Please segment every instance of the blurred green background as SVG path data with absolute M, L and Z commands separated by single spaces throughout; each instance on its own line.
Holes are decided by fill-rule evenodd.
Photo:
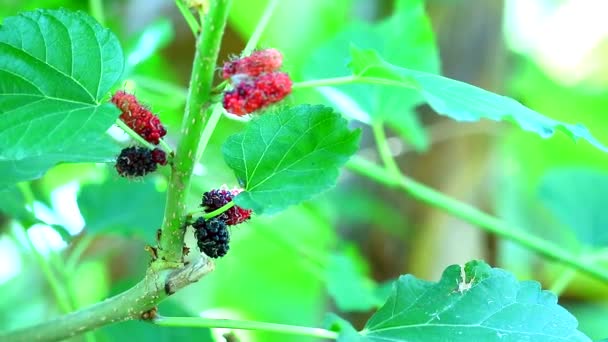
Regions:
M 445 266 L 478 258 L 515 273 L 520 280 L 533 279 L 560 293 L 560 300 L 579 320 L 583 332 L 596 339 L 608 337 L 608 285 L 571 272 L 513 244 L 494 238 L 459 220 L 345 171 L 338 187 L 309 202 L 272 217 L 259 217 L 232 229 L 231 253 L 216 262 L 216 271 L 160 305 L 160 314 L 246 319 L 309 326 L 321 326 L 326 312 L 337 312 L 359 328 L 385 298 L 392 279 L 409 272 L 422 279 L 437 280 Z M 348 42 L 376 49 L 392 63 L 430 71 L 439 70 L 445 75 L 511 97 L 552 118 L 586 125 L 604 144 L 608 142 L 608 22 L 602 15 L 608 11 L 607 1 L 549 0 L 427 0 L 422 13 L 416 0 L 281 0 L 261 41 L 261 47 L 276 47 L 285 54 L 285 69 L 297 80 L 346 75 Z M 342 89 L 355 104 L 342 102 L 332 90 L 294 92 L 289 103 L 330 103 L 352 119 L 360 111 L 403 111 L 402 119 L 389 122 L 392 149 L 405 173 L 433 187 L 577 252 L 592 252 L 608 266 L 608 215 L 603 201 L 608 195 L 608 156 L 583 142 L 575 143 L 563 135 L 545 140 L 501 122 L 458 123 L 436 115 L 415 98 L 403 98 L 388 92 L 364 92 L 354 87 Z M 150 258 L 143 246 L 151 244 L 162 219 L 167 173 L 136 181 L 121 181 L 111 165 L 74 164 L 54 166 L 43 178 L 0 191 L 0 332 L 45 320 L 62 312 L 32 249 L 36 249 L 60 281 L 72 309 L 95 303 L 136 283 L 144 273 Z M 167 141 L 176 145 L 193 53 L 193 37 L 172 1 L 148 0 L 102 1 L 105 23 L 121 40 L 127 60 L 127 74 L 139 98 L 157 112 L 169 130 Z M 199 194 L 221 185 L 236 186 L 236 181 L 220 155 L 220 146 L 227 136 L 243 128 L 245 123 L 222 118 L 197 171 L 191 199 L 192 208 L 200 202 Z M 101 328 L 85 338 L 98 341 L 137 340 L 223 341 L 221 330 L 160 328 L 138 321 Z M 240 53 L 266 5 L 264 0 L 235 0 L 220 57 L 221 61 Z M 37 8 L 64 8 L 89 11 L 90 3 L 78 0 L 0 0 L 0 18 Z M 240 341 L 285 341 L 286 337 L 271 333 L 236 331 Z M 361 154 L 374 159 L 373 139 L 363 123 L 353 119 L 351 125 L 365 127 Z M 304 337 L 289 337 L 289 341 L 313 341 Z

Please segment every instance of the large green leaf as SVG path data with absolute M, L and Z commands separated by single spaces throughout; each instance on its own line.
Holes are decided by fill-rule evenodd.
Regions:
M 113 34 L 84 13 L 61 10 L 36 10 L 5 19 L 0 29 L 0 144 L 3 148 L 0 153 L 0 172 L 3 176 L 0 185 L 38 177 L 47 169 L 59 162 L 101 162 L 110 160 L 116 152 L 116 147 L 104 133 L 118 117 L 118 110 L 112 104 L 100 102 L 121 76 L 123 68 L 123 57 L 121 47 Z
M 339 173 L 339 169 L 358 148 L 359 131 L 350 131 L 344 119 L 330 108 L 322 106 L 301 105 L 282 109 L 276 113 L 267 113 L 251 122 L 244 132 L 229 137 L 223 146 L 224 159 L 230 168 L 234 170 L 235 174 L 245 190 L 235 198 L 235 203 L 243 207 L 252 209 L 257 213 L 276 213 L 290 206 L 311 198 L 312 196 L 328 189 L 335 184 Z
M 552 169 L 543 179 L 539 191 L 540 199 L 562 223 L 566 224 L 574 233 L 580 242 L 590 247 L 608 247 L 608 212 L 606 208 L 605 199 L 608 194 L 608 174 L 591 169 L 577 168 Z
M 497 121 L 508 121 L 513 122 L 523 129 L 534 132 L 545 138 L 551 137 L 556 130 L 562 131 L 574 139 L 582 138 L 603 151 L 608 151 L 607 147 L 601 144 L 584 126 L 577 124 L 566 124 L 544 116 L 524 106 L 515 100 L 510 98 L 495 94 L 468 84 L 434 74 L 399 67 L 389 63 L 381 58 L 375 50 L 364 50 L 352 45 L 351 50 L 352 61 L 349 65 L 356 76 L 373 78 L 384 81 L 394 87 L 402 87 L 406 95 L 413 89 L 417 90 L 437 113 L 447 116 L 458 121 L 477 121 L 483 119 L 489 119 Z
M 101 184 L 90 184 L 83 187 L 78 197 L 78 204 L 82 215 L 86 223 L 85 229 L 92 233 L 103 233 L 112 232 L 124 235 L 136 235 L 152 240 L 157 229 L 161 227 L 165 203 L 163 194 L 156 190 L 154 183 L 150 178 L 136 182 L 116 177 Z
M 383 307 L 369 319 L 360 335 L 360 341 L 423 341 L 427 342 L 440 341 L 531 341 L 539 342 L 560 341 L 592 341 L 577 329 L 577 320 L 565 309 L 557 304 L 557 297 L 548 291 L 542 291 L 539 283 L 532 281 L 517 281 L 512 274 L 497 268 L 492 268 L 482 261 L 471 261 L 463 267 L 456 265 L 448 267 L 444 272 L 440 281 L 435 283 L 417 279 L 410 275 L 402 276 L 395 284 L 391 295 Z
M 333 77 L 347 73 L 348 69 L 346 65 L 349 55 L 349 47 L 351 43 L 362 47 L 376 50 L 392 64 L 433 73 L 439 73 L 439 57 L 430 21 L 425 12 L 423 0 L 398 0 L 395 4 L 394 12 L 390 17 L 377 23 L 355 22 L 320 49 L 313 55 L 305 70 L 306 77 L 315 79 Z M 392 87 L 379 87 L 371 85 L 349 85 L 336 88 L 322 88 L 318 89 L 332 104 L 345 114 L 365 122 L 379 119 L 383 120 L 416 148 L 423 149 L 427 147 L 427 137 L 413 109 L 424 102 L 424 98 L 418 93 Z

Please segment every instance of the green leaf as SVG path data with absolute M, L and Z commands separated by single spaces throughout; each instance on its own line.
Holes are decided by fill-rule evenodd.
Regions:
M 369 319 L 361 333 L 365 341 L 464 341 L 533 341 L 537 342 L 562 341 L 592 341 L 577 329 L 578 321 L 566 310 L 557 304 L 557 297 L 548 291 L 542 291 L 539 283 L 532 281 L 517 281 L 512 274 L 497 268 L 492 268 L 482 261 L 473 261 L 466 264 L 463 278 L 461 266 L 455 265 L 448 267 L 444 272 L 440 281 L 435 283 L 417 279 L 410 275 L 402 276 L 395 284 L 391 295 L 383 307 Z
M 60 162 L 103 162 L 111 160 L 118 150 L 109 137 L 104 134 L 118 116 L 118 109 L 110 103 L 100 103 L 104 97 L 121 76 L 123 68 L 123 57 L 121 48 L 116 37 L 84 13 L 61 10 L 36 10 L 5 19 L 0 29 L 0 145 L 4 147 L 0 153 L 0 172 L 3 176 L 0 186 L 38 177 L 52 166 Z
M 591 247 L 608 247 L 608 213 L 606 209 L 605 199 L 608 194 L 608 174 L 591 169 L 577 168 L 565 168 L 549 171 L 542 180 L 539 190 L 539 196 L 544 205 L 551 210 L 554 215 L 571 229 L 581 243 Z
M 223 146 L 223 155 L 228 166 L 233 169 L 238 180 L 245 190 L 235 198 L 235 203 L 243 207 L 252 209 L 259 214 L 265 213 L 270 214 L 276 213 L 290 206 L 301 202 L 335 185 L 339 172 L 339 168 L 357 151 L 359 139 L 359 131 L 350 131 L 347 127 L 347 122 L 330 108 L 322 106 L 301 105 L 282 109 L 276 113 L 267 113 L 255 119 L 249 124 L 244 132 L 230 136 Z
M 395 4 L 393 13 L 389 18 L 373 24 L 365 22 L 355 22 L 314 54 L 305 71 L 307 78 L 316 79 L 333 77 L 347 73 L 348 69 L 345 63 L 348 59 L 349 46 L 353 44 L 378 51 L 392 64 L 433 73 L 439 73 L 439 56 L 433 31 L 422 0 L 397 0 Z M 416 106 L 424 103 L 424 98 L 416 92 L 392 87 L 381 87 L 365 84 L 359 84 L 330 88 L 326 87 L 318 89 L 329 101 L 334 106 L 344 113 L 358 120 L 368 123 L 372 120 L 383 120 L 401 136 L 419 150 L 424 150 L 428 145 L 427 136 L 414 110 Z
M 92 233 L 113 232 L 125 235 L 138 235 L 151 240 L 162 223 L 165 202 L 163 194 L 157 191 L 152 178 L 136 182 L 120 178 L 112 178 L 104 183 L 87 185 L 82 188 L 78 198 L 78 204 L 82 215 L 86 223 L 85 229 Z
M 367 311 L 379 307 L 383 301 L 377 295 L 376 291 L 377 285 L 365 272 L 365 260 L 358 254 L 356 249 L 347 249 L 341 252 L 333 253 L 330 257 L 326 272 L 326 277 L 328 292 L 334 300 L 336 305 L 339 310 L 347 312 L 352 311 Z
M 416 89 L 436 112 L 458 121 L 477 121 L 483 119 L 488 119 L 498 121 L 509 121 L 514 123 L 524 130 L 534 132 L 545 138 L 551 137 L 556 130 L 562 131 L 575 140 L 582 138 L 606 153 L 608 148 L 600 143 L 584 126 L 577 124 L 566 124 L 544 116 L 524 106 L 515 100 L 510 98 L 495 94 L 468 84 L 437 75 L 404 68 L 393 65 L 383 60 L 376 51 L 359 49 L 355 46 L 351 46 L 351 55 L 352 59 L 350 66 L 356 76 L 375 78 L 389 82 L 398 87 Z M 411 91 L 406 89 L 405 94 Z

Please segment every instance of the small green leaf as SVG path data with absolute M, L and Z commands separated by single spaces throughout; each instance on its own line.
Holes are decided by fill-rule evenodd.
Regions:
M 252 121 L 244 132 L 229 137 L 223 146 L 223 155 L 228 166 L 233 169 L 237 178 L 246 190 L 235 198 L 235 203 L 243 207 L 252 209 L 259 214 L 265 213 L 272 214 L 308 199 L 315 195 L 332 187 L 336 182 L 340 167 L 357 151 L 359 139 L 359 131 L 350 131 L 347 127 L 347 122 L 329 107 L 319 106 L 302 105 L 283 109 L 275 113 L 267 113 Z
M 52 166 L 60 162 L 100 162 L 109 161 L 117 150 L 109 137 L 104 134 L 118 116 L 118 109 L 111 104 L 101 102 L 111 88 L 120 79 L 123 68 L 123 57 L 121 48 L 116 37 L 84 13 L 61 10 L 36 10 L 5 19 L 0 28 L 0 145 L 4 147 L 0 153 L 0 172 L 3 176 L 0 186 L 38 177 Z
M 444 272 L 440 281 L 436 283 L 420 280 L 410 275 L 402 276 L 395 284 L 391 295 L 384 306 L 370 318 L 361 334 L 365 341 L 464 341 L 533 341 L 538 342 L 561 341 L 592 341 L 577 329 L 578 321 L 566 310 L 557 304 L 557 297 L 548 291 L 542 291 L 539 283 L 532 281 L 517 281 L 514 276 L 501 269 L 491 268 L 482 261 L 473 261 L 466 264 L 464 278 L 461 266 L 455 265 L 448 267 Z
M 524 130 L 535 132 L 544 138 L 551 137 L 556 130 L 560 130 L 574 139 L 582 138 L 603 151 L 608 151 L 608 147 L 601 144 L 584 126 L 577 124 L 567 124 L 546 117 L 524 106 L 515 100 L 510 98 L 495 94 L 468 84 L 434 74 L 398 67 L 383 60 L 376 51 L 359 49 L 355 46 L 351 46 L 351 55 L 352 59 L 350 66 L 355 75 L 365 77 L 373 77 L 393 82 L 398 86 L 417 90 L 437 113 L 447 116 L 458 121 L 477 121 L 483 119 L 489 119 L 497 121 L 509 121 L 514 123 Z M 408 89 L 403 90 L 408 93 Z
M 608 195 L 608 174 L 590 169 L 565 168 L 550 171 L 543 177 L 539 191 L 540 199 L 562 223 L 568 226 L 574 233 L 579 241 L 589 247 L 608 247 L 608 213 L 605 201 Z
M 78 204 L 82 215 L 86 223 L 85 229 L 91 233 L 101 233 L 112 232 L 124 235 L 137 235 L 151 239 L 155 234 L 157 229 L 161 226 L 165 204 L 163 194 L 156 190 L 154 183 L 151 179 L 136 182 L 120 178 L 113 178 L 101 184 L 92 184 L 84 186 L 78 196 Z

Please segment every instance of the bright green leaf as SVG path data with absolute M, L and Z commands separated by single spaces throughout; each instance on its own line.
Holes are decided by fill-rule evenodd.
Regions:
M 61 10 L 36 10 L 5 19 L 0 29 L 0 145 L 4 147 L 0 153 L 0 172 L 3 176 L 0 185 L 38 177 L 47 169 L 59 162 L 101 162 L 110 160 L 117 149 L 104 133 L 118 117 L 118 110 L 111 104 L 101 102 L 111 88 L 120 79 L 123 68 L 123 58 L 121 48 L 115 36 L 84 13 Z
M 562 131 L 574 139 L 582 138 L 603 151 L 608 151 L 607 147 L 601 144 L 584 126 L 577 124 L 566 124 L 544 116 L 524 106 L 513 99 L 499 95 L 490 92 L 465 83 L 437 75 L 399 67 L 384 61 L 374 50 L 363 50 L 351 45 L 351 52 L 352 60 L 350 65 L 354 74 L 358 76 L 376 78 L 389 81 L 395 84 L 396 88 L 402 87 L 416 89 L 436 112 L 458 121 L 477 121 L 483 119 L 489 119 L 497 121 L 509 121 L 513 122 L 523 129 L 534 132 L 545 138 L 551 137 L 556 130 Z M 404 89 L 406 95 L 411 90 Z
M 532 281 L 517 281 L 512 274 L 497 268 L 491 268 L 482 261 L 473 261 L 466 264 L 463 277 L 461 266 L 456 265 L 450 266 L 444 272 L 440 281 L 435 283 L 417 279 L 410 275 L 402 276 L 395 284 L 391 295 L 383 307 L 370 318 L 361 334 L 364 341 L 464 341 L 533 341 L 537 342 L 560 341 L 592 341 L 577 329 L 577 320 L 566 310 L 557 304 L 557 297 L 548 291 L 542 291 L 539 283 Z
M 605 200 L 608 195 L 608 174 L 590 169 L 581 169 L 568 168 L 549 171 L 542 180 L 539 192 L 540 199 L 560 221 L 570 227 L 581 243 L 591 247 L 608 247 L 608 213 Z
M 307 78 L 317 79 L 333 77 L 347 73 L 348 48 L 352 44 L 378 51 L 392 64 L 433 73 L 439 73 L 439 57 L 434 35 L 429 18 L 425 13 L 424 0 L 399 0 L 395 2 L 393 15 L 377 23 L 355 22 L 314 54 L 305 71 Z M 326 87 L 318 89 L 332 104 L 345 114 L 364 122 L 379 119 L 384 121 L 401 136 L 419 150 L 425 149 L 428 144 L 426 134 L 414 110 L 416 106 L 424 103 L 424 98 L 416 92 L 392 87 L 381 87 L 365 84 L 330 88 Z
M 162 223 L 165 202 L 163 194 L 156 190 L 154 183 L 151 179 L 136 182 L 119 178 L 113 178 L 102 184 L 91 184 L 83 187 L 78 197 L 78 205 L 86 224 L 85 229 L 90 233 L 112 232 L 124 235 L 131 235 L 136 234 L 151 240 Z
M 302 105 L 283 109 L 275 113 L 266 113 L 251 122 L 244 132 L 229 137 L 223 146 L 224 159 L 230 168 L 234 170 L 236 177 L 246 190 L 235 198 L 235 202 L 240 206 L 253 209 L 258 214 L 266 213 L 271 214 L 308 199 L 315 195 L 332 187 L 336 182 L 339 173 L 339 169 L 358 148 L 359 131 L 352 131 L 347 128 L 347 122 L 330 108 L 322 106 Z

